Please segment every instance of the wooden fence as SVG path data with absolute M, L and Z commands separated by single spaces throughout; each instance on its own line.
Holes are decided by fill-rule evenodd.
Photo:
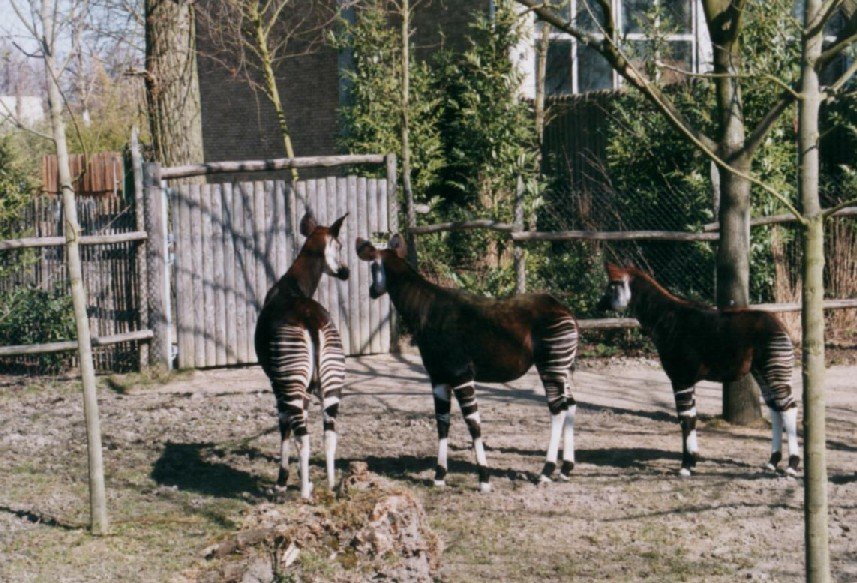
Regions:
M 101 152 L 86 156 L 82 154 L 71 155 L 69 160 L 71 175 L 74 179 L 73 187 L 77 196 L 109 196 L 116 197 L 122 195 L 124 188 L 124 166 L 121 154 L 114 152 Z M 42 160 L 42 192 L 57 197 L 60 193 L 56 155 L 45 155 Z
M 82 236 L 80 249 L 83 279 L 86 290 L 91 331 L 96 338 L 120 338 L 124 335 L 141 331 L 140 318 L 139 277 L 135 264 L 139 243 L 146 235 L 138 231 L 134 202 L 111 196 L 80 196 L 76 201 Z M 69 284 L 66 267 L 64 227 L 62 201 L 59 197 L 43 196 L 34 199 L 20 220 L 21 233 L 27 237 L 0 243 L 1 261 L 15 261 L 16 250 L 32 249 L 18 258 L 22 264 L 0 280 L 0 293 L 22 287 L 31 287 L 64 293 Z M 120 343 L 101 343 L 94 353 L 95 367 L 102 371 L 128 370 L 138 365 L 139 333 Z M 41 353 L 46 350 L 32 349 L 27 354 Z
M 395 156 L 344 156 L 219 163 L 172 168 L 149 167 L 147 194 L 149 208 L 166 194 L 174 251 L 174 265 L 167 272 L 172 283 L 149 285 L 154 305 L 161 304 L 163 314 L 152 314 L 154 335 L 152 351 L 165 355 L 164 343 L 177 345 L 177 366 L 184 368 L 256 363 L 253 341 L 256 319 L 268 290 L 288 269 L 304 241 L 297 227 L 308 205 L 313 210 L 320 224 L 330 224 L 341 215 L 349 213 L 340 235 L 351 277 L 345 282 L 324 276 L 315 297 L 329 312 L 341 335 L 346 355 L 388 352 L 395 343 L 395 330 L 389 297 L 371 300 L 368 294 L 370 282 L 369 265 L 359 261 L 352 249 L 355 238 L 396 231 Z M 229 172 L 261 172 L 292 167 L 328 167 L 359 164 L 387 164 L 385 178 L 369 178 L 352 175 L 299 181 L 293 188 L 289 182 L 269 180 L 231 183 L 179 184 L 161 190 L 160 180 Z M 149 273 L 157 278 L 162 268 L 149 261 Z M 165 289 L 172 289 L 170 298 L 156 297 Z M 150 250 L 159 248 L 154 237 L 150 241 Z M 160 341 L 161 335 L 169 335 L 169 340 Z M 165 258 L 154 263 L 166 264 Z

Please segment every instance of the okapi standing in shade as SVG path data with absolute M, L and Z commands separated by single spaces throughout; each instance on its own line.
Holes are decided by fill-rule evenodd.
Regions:
M 481 423 L 475 392 L 475 381 L 494 382 L 509 382 L 522 376 L 535 363 L 544 386 L 551 415 L 551 435 L 541 481 L 550 481 L 556 467 L 560 437 L 564 434 L 563 463 L 559 477 L 567 479 L 574 465 L 573 431 L 576 406 L 570 390 L 569 377 L 576 354 L 578 341 L 577 323 L 569 310 L 553 297 L 545 294 L 526 294 L 503 300 L 490 299 L 453 289 L 444 288 L 427 281 L 405 261 L 406 252 L 404 240 L 400 235 L 393 235 L 386 250 L 377 250 L 368 240 L 356 239 L 356 251 L 361 260 L 373 262 L 370 296 L 374 299 L 388 292 L 396 309 L 412 332 L 432 384 L 438 433 L 438 450 L 434 485 L 444 487 L 447 470 L 448 435 L 450 424 L 451 394 L 455 395 L 470 433 L 476 458 L 481 492 L 490 491 L 489 473 L 481 435 Z
M 640 323 L 643 330 L 654 341 L 664 370 L 671 381 L 683 437 L 683 453 L 681 475 L 689 476 L 698 459 L 696 432 L 695 384 L 699 381 L 731 382 L 738 380 L 748 373 L 753 375 L 771 412 L 772 432 L 772 451 L 767 467 L 774 471 L 782 458 L 781 450 L 783 425 L 787 432 L 789 455 L 787 475 L 795 476 L 799 465 L 797 434 L 797 406 L 790 390 L 794 356 L 793 345 L 781 322 L 772 314 L 748 309 L 729 309 L 719 310 L 698 305 L 672 295 L 647 274 L 633 267 L 623 268 L 608 263 L 608 287 L 599 304 L 599 308 L 619 311 L 629 307 Z
M 300 223 L 300 231 L 307 239 L 290 269 L 268 292 L 257 322 L 255 333 L 255 348 L 259 362 L 271 382 L 278 410 L 281 441 L 281 456 L 277 487 L 286 488 L 288 476 L 290 433 L 300 442 L 300 464 L 301 496 L 307 499 L 312 491 L 309 476 L 310 443 L 306 425 L 310 393 L 316 391 L 322 402 L 328 484 L 332 490 L 335 484 L 334 466 L 337 437 L 335 424 L 345 375 L 344 356 L 340 337 L 326 309 L 312 299 L 323 273 L 345 280 L 350 272 L 341 259 L 341 245 L 338 235 L 345 216 L 340 217 L 329 227 L 319 226 L 311 212 L 307 211 Z

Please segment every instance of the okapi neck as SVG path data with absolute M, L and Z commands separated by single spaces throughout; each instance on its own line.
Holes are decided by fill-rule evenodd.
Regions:
M 665 307 L 678 301 L 677 299 L 651 279 L 641 273 L 633 275 L 630 283 L 631 293 L 631 309 L 644 328 L 650 328 L 658 322 L 663 313 Z
M 309 298 L 313 296 L 319 284 L 323 271 L 323 254 L 302 250 L 292 266 L 280 281 L 280 286 Z
M 392 302 L 413 333 L 419 333 L 426 322 L 429 309 L 436 294 L 437 286 L 427 280 L 409 266 L 402 261 L 403 265 L 394 267 L 385 265 L 388 291 Z

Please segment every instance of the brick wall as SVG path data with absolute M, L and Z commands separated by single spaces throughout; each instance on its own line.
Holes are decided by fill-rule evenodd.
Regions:
M 215 59 L 211 57 L 215 52 L 205 18 L 197 21 L 198 68 L 202 111 L 202 128 L 206 162 L 281 157 L 285 155 L 273 108 L 265 95 L 252 89 L 244 78 L 232 75 L 224 64 L 222 53 Z M 320 45 L 314 52 L 286 60 L 279 68 L 277 75 L 296 156 L 325 155 L 338 153 L 336 142 L 339 129 L 337 118 L 339 97 L 338 53 L 329 47 Z M 414 39 L 418 58 L 424 58 L 443 46 L 460 50 L 463 46 L 468 23 L 475 9 L 488 10 L 488 0 L 433 0 L 415 10 L 414 21 L 416 32 Z

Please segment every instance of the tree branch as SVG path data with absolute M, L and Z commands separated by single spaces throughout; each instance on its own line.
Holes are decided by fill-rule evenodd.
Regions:
M 667 118 L 671 125 L 675 128 L 719 167 L 757 186 L 778 200 L 802 225 L 807 221 L 791 202 L 777 190 L 754 176 L 737 169 L 721 158 L 716 152 L 717 145 L 712 139 L 695 129 L 668 98 L 630 63 L 612 39 L 597 37 L 583 31 L 537 0 L 516 0 L 539 16 L 543 21 L 569 34 L 585 45 L 599 52 L 617 72 L 634 87 L 645 95 Z M 742 10 L 744 3 L 739 1 L 735 6 L 735 10 Z M 764 131 L 770 129 L 771 121 Z
M 857 41 L 857 10 L 851 14 L 848 20 L 831 45 L 821 53 L 815 64 L 816 70 L 822 72 L 827 65 L 839 54 Z
M 845 208 L 853 206 L 857 206 L 857 198 L 845 201 L 827 209 L 822 212 L 822 218 L 827 219 L 832 218 L 833 215 L 839 211 Z
M 752 154 L 761 144 L 775 124 L 780 118 L 785 111 L 794 101 L 800 97 L 798 93 L 784 91 L 781 95 L 779 100 L 774 104 L 760 121 L 745 140 L 742 150 L 742 154 Z

